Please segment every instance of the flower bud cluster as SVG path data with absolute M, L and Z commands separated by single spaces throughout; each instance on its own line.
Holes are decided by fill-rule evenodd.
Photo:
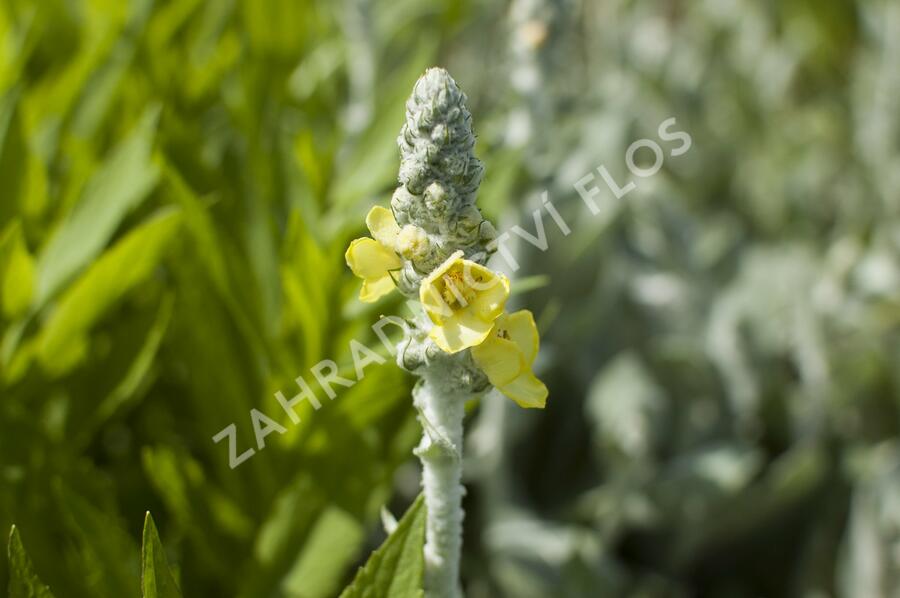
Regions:
M 391 207 L 401 231 L 397 239 L 397 248 L 405 263 L 398 280 L 400 291 L 416 297 L 421 280 L 457 250 L 462 250 L 467 259 L 483 264 L 489 255 L 488 244 L 497 236 L 494 227 L 484 218 L 475 204 L 477 191 L 483 174 L 483 166 L 474 153 L 475 138 L 471 124 L 471 115 L 465 105 L 466 97 L 446 70 L 432 67 L 417 82 L 406 106 L 406 121 L 398 138 L 401 157 L 398 187 L 392 197 Z

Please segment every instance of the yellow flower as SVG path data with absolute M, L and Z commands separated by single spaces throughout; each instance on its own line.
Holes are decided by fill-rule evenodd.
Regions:
M 549 390 L 533 373 L 532 366 L 537 354 L 539 345 L 538 333 L 531 311 L 521 310 L 510 314 L 502 314 L 496 321 L 491 333 L 483 343 L 472 348 L 472 355 L 475 361 L 488 377 L 492 385 L 523 408 L 544 408 Z
M 509 294 L 509 279 L 479 264 L 462 258 L 463 252 L 457 251 L 431 273 L 420 285 L 420 300 L 433 325 L 429 337 L 445 352 L 454 353 L 479 344 L 488 336 L 495 320 L 501 315 Z
M 356 276 L 364 280 L 359 298 L 364 302 L 374 302 L 394 289 L 395 285 L 390 272 L 402 267 L 402 261 L 395 250 L 397 236 L 400 230 L 390 210 L 380 206 L 374 206 L 369 212 L 366 218 L 367 225 L 374 239 L 366 237 L 353 240 L 345 254 L 346 262 Z

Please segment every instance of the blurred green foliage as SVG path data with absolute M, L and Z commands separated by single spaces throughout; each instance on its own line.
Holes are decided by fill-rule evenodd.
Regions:
M 57 596 L 122 598 L 142 592 L 164 596 L 174 580 L 186 596 L 336 596 L 383 537 L 376 520 L 383 504 L 400 513 L 418 493 L 410 452 L 419 432 L 409 400 L 410 381 L 392 363 L 368 368 L 365 379 L 292 426 L 273 396 L 296 393 L 295 378 L 324 358 L 351 368 L 348 340 L 373 341 L 370 325 L 400 304 L 360 305 L 342 253 L 374 201 L 387 205 L 398 167 L 396 142 L 411 84 L 428 65 L 445 65 L 468 93 L 486 176 L 478 200 L 503 231 L 516 222 L 531 232 L 538 193 L 545 188 L 574 231 L 565 237 L 545 218 L 551 249 L 542 253 L 519 240 L 518 303 L 535 311 L 544 335 L 538 371 L 552 391 L 545 413 L 521 412 L 500 397 L 488 396 L 472 414 L 463 582 L 472 598 L 487 596 L 891 596 L 900 585 L 900 194 L 900 11 L 894 2 L 702 0 L 339 1 L 311 0 L 0 0 L 0 530 L 15 528 L 8 561 L 0 558 L 0 586 L 47 583 Z M 624 150 L 673 115 L 693 146 L 624 198 L 591 217 L 572 183 L 604 164 L 618 181 L 628 180 Z M 211 438 L 234 421 L 240 452 L 255 445 L 248 412 L 258 408 L 289 427 L 238 469 L 229 469 L 226 443 Z M 405 545 L 393 539 L 378 557 L 391 564 Z
M 276 391 L 295 394 L 294 379 L 325 358 L 350 366 L 349 338 L 368 342 L 379 312 L 355 306 L 355 283 L 344 273 L 343 250 L 373 199 L 385 200 L 396 174 L 396 134 L 403 119 L 403 101 L 418 73 L 432 62 L 440 36 L 424 41 L 395 29 L 395 7 L 382 8 L 377 24 L 382 42 L 377 59 L 387 69 L 372 100 L 384 118 L 346 127 L 342 108 L 350 101 L 346 73 L 354 52 L 343 40 L 344 14 L 328 2 L 82 2 L 9 2 L 0 6 L 0 170 L 4 184 L 0 204 L 0 273 L 3 279 L 0 424 L 0 529 L 15 524 L 42 580 L 63 596 L 137 596 L 140 591 L 140 524 L 146 509 L 154 512 L 185 596 L 336 595 L 364 556 L 379 508 L 391 497 L 394 470 L 409 457 L 418 430 L 409 403 L 409 382 L 395 366 L 368 367 L 366 378 L 316 415 L 300 409 L 302 424 L 292 427 L 273 397 Z M 254 444 L 249 415 L 251 407 L 280 418 L 290 429 L 239 469 L 229 470 L 226 443 L 214 444 L 211 436 L 234 421 L 241 451 Z M 440 22 L 452 21 L 450 5 L 429 8 Z M 9 566 L 2 560 L 0 582 L 5 588 Z

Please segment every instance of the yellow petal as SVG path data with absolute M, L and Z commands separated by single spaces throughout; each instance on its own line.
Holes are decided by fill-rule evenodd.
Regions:
M 510 338 L 516 345 L 523 354 L 526 362 L 530 367 L 533 363 L 537 355 L 539 347 L 539 334 L 532 313 L 528 310 L 520 310 L 506 316 L 502 322 L 498 319 L 497 325 L 506 331 Z
M 523 355 L 512 341 L 491 334 L 484 342 L 472 348 L 472 357 L 487 376 L 492 385 L 498 388 L 511 382 L 522 373 L 528 371 Z
M 509 280 L 479 264 L 462 258 L 463 253 L 458 250 L 426 277 L 420 288 L 420 301 L 434 326 L 429 335 L 444 352 L 454 353 L 479 344 L 489 335 L 495 319 L 501 315 L 509 292 Z M 452 302 L 447 296 L 448 284 L 456 285 L 457 299 Z
M 526 371 L 511 382 L 498 388 L 502 393 L 516 402 L 520 407 L 527 408 L 544 408 L 548 394 L 546 386 L 530 371 Z
M 505 276 L 501 275 L 486 267 L 476 262 L 464 259 L 459 259 L 457 264 L 450 264 L 448 270 L 454 266 L 458 267 L 463 276 L 462 279 L 465 284 L 479 292 L 483 292 L 491 289 L 499 283 L 500 279 L 505 279 Z
M 370 238 L 360 238 L 352 241 L 345 254 L 346 262 L 356 276 L 366 279 L 380 279 L 389 271 L 402 267 L 402 261 L 395 253 L 380 243 Z
M 493 322 L 487 322 L 466 310 L 460 310 L 445 320 L 442 325 L 434 325 L 429 333 L 429 337 L 444 351 L 452 354 L 477 345 L 483 342 L 491 332 L 493 327 Z
M 442 325 L 446 319 L 452 316 L 454 312 L 444 300 L 440 291 L 435 284 L 427 284 L 423 282 L 420 287 L 420 303 L 434 325 Z
M 395 248 L 397 235 L 401 231 L 390 209 L 380 206 L 374 206 L 370 210 L 366 218 L 366 224 L 374 239 L 386 247 L 393 250 Z
M 379 278 L 372 278 L 364 280 L 362 287 L 360 291 L 359 298 L 362 302 L 371 303 L 375 302 L 383 296 L 391 292 L 395 287 L 394 281 L 389 274 Z
M 425 278 L 420 285 L 420 302 L 433 323 L 439 326 L 447 318 L 453 315 L 453 311 L 443 299 L 441 291 L 442 287 L 438 287 L 441 278 L 457 261 L 461 260 L 462 251 L 455 252 Z
M 503 275 L 496 274 L 488 270 L 493 279 L 485 279 L 485 282 L 479 284 L 478 288 L 484 290 L 479 290 L 477 297 L 473 300 L 472 305 L 473 313 L 486 320 L 493 322 L 502 314 L 509 295 L 509 280 Z
M 440 265 L 434 270 L 423 280 L 422 285 L 432 285 L 451 269 L 450 268 L 457 262 L 461 260 L 463 253 L 460 249 L 451 255 Z

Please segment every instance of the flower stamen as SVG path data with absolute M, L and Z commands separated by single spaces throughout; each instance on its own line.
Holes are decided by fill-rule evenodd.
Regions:
M 456 309 L 466 307 L 475 298 L 476 294 L 465 282 L 465 278 L 462 272 L 458 271 L 452 271 L 442 276 L 444 286 L 442 297 L 449 307 Z

